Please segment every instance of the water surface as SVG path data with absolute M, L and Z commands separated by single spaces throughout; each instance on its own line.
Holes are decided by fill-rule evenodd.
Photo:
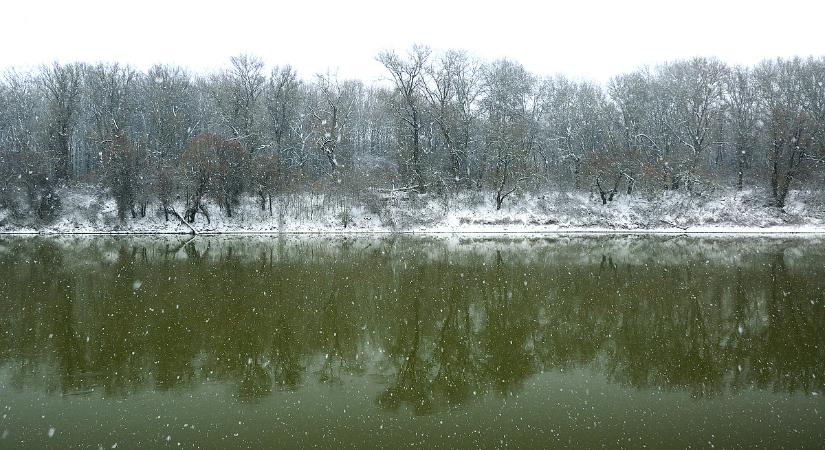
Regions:
M 0 237 L 0 448 L 139 448 L 446 447 L 450 448 L 613 447 L 821 447 L 825 441 L 825 289 L 825 241 L 818 238 L 635 236 L 590 236 L 518 239 L 367 237 L 86 237 L 80 238 Z

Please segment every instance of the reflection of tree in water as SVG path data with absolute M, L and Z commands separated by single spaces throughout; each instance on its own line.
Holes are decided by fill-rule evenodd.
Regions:
M 54 304 L 50 307 L 54 308 L 53 322 L 52 326 L 54 331 L 53 335 L 57 368 L 60 378 L 60 391 L 65 394 L 71 392 L 84 391 L 88 389 L 87 383 L 88 357 L 86 349 L 76 329 L 76 320 L 74 316 L 74 291 L 72 286 L 73 280 L 61 273 L 53 273 L 52 277 L 54 297 Z M 45 261 L 49 260 L 45 255 L 41 254 Z M 54 258 L 60 258 L 56 254 Z
M 543 370 L 564 369 L 590 363 L 596 358 L 608 340 L 608 336 L 615 327 L 616 315 L 604 313 L 616 307 L 616 291 L 621 288 L 620 279 L 612 259 L 603 255 L 597 271 L 594 267 L 561 266 L 549 267 L 547 285 L 532 289 L 538 290 L 541 297 L 538 301 L 539 305 L 538 320 L 537 351 Z
M 422 340 L 422 325 L 421 306 L 424 282 L 423 270 L 419 269 L 415 275 L 415 282 L 399 284 L 397 292 L 402 304 L 402 310 L 399 318 L 398 335 L 388 354 L 397 368 L 394 379 L 383 393 L 378 398 L 379 405 L 389 409 L 396 410 L 403 404 L 411 405 L 416 414 L 425 414 L 432 411 L 432 401 L 430 383 L 428 378 L 429 362 L 420 356 Z
M 58 378 L 50 388 L 58 390 L 63 394 L 88 390 L 87 379 L 88 354 L 76 329 L 76 320 L 74 308 L 75 300 L 75 292 L 72 278 L 61 271 L 51 271 L 49 267 L 60 267 L 64 264 L 62 255 L 58 248 L 50 242 L 45 242 L 35 251 L 34 262 L 30 268 L 28 283 L 33 290 L 32 295 L 45 294 L 53 299 L 50 303 L 39 305 L 30 305 L 26 314 L 30 319 L 36 317 L 35 313 L 39 308 L 50 320 L 50 336 L 54 346 L 54 354 Z M 24 346 L 30 356 L 39 351 L 40 344 L 36 342 L 37 334 L 32 328 L 32 332 L 24 334 Z M 35 359 L 24 362 L 21 374 L 35 375 Z
M 163 390 L 172 390 L 193 385 L 197 378 L 195 363 L 200 349 L 192 328 L 194 322 L 201 322 L 205 320 L 203 315 L 208 313 L 201 308 L 181 308 L 181 300 L 187 293 L 177 287 L 178 275 L 174 261 L 169 259 L 169 250 L 163 251 L 163 259 L 158 263 L 149 263 L 153 265 L 159 265 L 159 273 L 168 275 L 142 280 L 141 287 L 134 293 L 143 300 L 153 293 L 168 299 L 160 304 L 145 308 L 139 313 L 146 316 L 145 325 L 146 343 L 154 357 L 150 364 L 156 389 Z M 199 252 L 191 251 L 192 259 L 187 259 L 187 268 L 203 267 Z M 205 283 L 199 276 L 191 283 L 195 285 Z M 192 269 L 193 274 L 199 271 Z
M 341 310 L 339 303 L 341 302 L 341 286 L 335 286 L 328 294 L 321 313 L 321 322 L 319 332 L 320 344 L 324 353 L 322 366 L 318 372 L 318 380 L 324 383 L 340 383 L 343 375 L 350 373 L 360 373 L 361 369 L 354 357 L 355 352 L 353 348 L 347 345 L 344 341 L 348 333 L 344 326 L 348 318 L 346 312 Z
M 218 355 L 219 361 L 213 362 L 223 369 L 229 372 L 222 375 L 238 380 L 238 396 L 244 400 L 253 400 L 271 393 L 273 379 L 269 359 L 266 355 L 270 353 L 270 337 L 272 322 L 272 309 L 267 307 L 257 292 L 250 296 L 243 295 L 247 289 L 256 284 L 256 274 L 236 269 L 244 265 L 238 255 L 230 246 L 222 255 L 216 271 L 206 274 L 208 281 L 205 283 L 217 292 L 217 299 L 230 299 L 221 303 L 223 320 L 235 326 L 226 327 L 229 332 L 222 336 L 223 341 L 218 344 L 222 350 Z
M 383 406 L 394 410 L 408 404 L 416 414 L 431 413 L 438 404 L 459 405 L 491 387 L 502 394 L 508 395 L 518 390 L 525 379 L 535 373 L 536 363 L 534 336 L 535 302 L 530 299 L 524 279 L 524 267 L 508 267 L 499 253 L 494 266 L 475 267 L 460 273 L 438 264 L 431 270 L 417 270 L 414 279 L 400 281 L 399 297 L 404 302 L 399 319 L 398 335 L 389 348 L 388 355 L 398 362 L 393 380 L 377 401 Z M 475 332 L 471 313 L 471 304 L 476 304 L 485 319 L 479 330 Z M 423 312 L 424 303 L 431 303 L 432 307 Z
M 440 393 L 452 404 L 460 404 L 466 402 L 474 390 L 479 389 L 478 383 L 479 369 L 476 364 L 477 355 L 473 354 L 472 342 L 474 338 L 470 316 L 470 307 L 467 295 L 461 295 L 462 286 L 459 280 L 454 276 L 449 279 L 447 306 L 447 314 L 441 325 L 436 341 L 433 358 L 437 371 L 432 382 L 433 389 Z
M 810 283 L 821 283 L 821 279 L 813 279 L 787 270 L 783 252 L 773 254 L 769 267 L 770 286 L 767 297 L 766 307 L 769 320 L 759 339 L 755 341 L 754 357 L 751 377 L 756 386 L 775 391 L 794 392 L 801 391 L 807 393 L 814 391 L 822 391 L 825 381 L 825 370 L 822 363 L 825 358 L 825 340 L 823 336 L 825 328 L 825 316 L 822 312 L 824 301 L 822 289 Z M 815 292 L 818 297 L 815 301 L 813 296 Z
M 238 392 L 241 399 L 248 400 L 256 399 L 268 395 L 272 390 L 272 378 L 270 372 L 264 368 L 263 364 L 259 358 L 250 357 L 244 367 L 240 376 Z
M 283 315 L 279 315 L 276 319 L 272 337 L 271 349 L 269 355 L 273 371 L 273 379 L 278 385 L 291 390 L 295 389 L 300 385 L 305 367 L 301 364 L 300 342 L 292 322 L 295 320 Z
M 639 388 L 685 391 L 699 397 L 752 388 L 805 393 L 822 391 L 825 378 L 825 294 L 817 284 L 825 273 L 816 264 L 789 264 L 783 252 L 745 254 L 734 266 L 708 264 L 704 258 L 672 260 L 665 264 L 631 264 L 594 246 L 592 259 L 571 260 L 557 247 L 543 257 L 527 259 L 518 252 L 421 255 L 398 243 L 364 251 L 356 240 L 339 249 L 312 248 L 310 252 L 289 250 L 281 244 L 240 247 L 199 244 L 140 246 L 125 239 L 73 250 L 45 238 L 0 255 L 0 367 L 9 368 L 9 386 L 41 385 L 48 391 L 124 396 L 141 389 L 191 389 L 208 380 L 232 382 L 241 400 L 252 400 L 278 389 L 299 389 L 308 371 L 319 375 L 309 380 L 343 387 L 347 376 L 375 372 L 391 379 L 377 403 L 392 410 L 408 406 L 419 415 L 472 400 L 474 393 L 514 393 L 533 373 L 580 367 L 602 371 L 610 381 Z M 404 266 L 391 262 L 401 254 Z
M 626 290 L 626 295 L 617 300 L 617 316 L 619 320 L 614 343 L 608 358 L 608 374 L 611 379 L 639 387 L 661 387 L 673 390 L 686 390 L 696 397 L 714 395 L 720 391 L 724 376 L 724 367 L 719 359 L 724 353 L 720 340 L 718 327 L 708 316 L 708 311 L 719 311 L 722 299 L 708 294 L 700 298 L 696 292 L 709 289 L 703 284 L 709 280 L 706 273 L 695 274 L 695 267 L 671 267 L 666 274 L 647 273 L 642 275 L 659 283 L 676 280 L 667 291 L 655 284 L 638 292 L 632 287 Z
M 500 251 L 497 250 L 494 275 L 482 288 L 484 306 L 486 314 L 485 328 L 483 332 L 485 368 L 487 377 L 499 392 L 506 395 L 518 390 L 524 380 L 535 372 L 535 357 L 531 340 L 534 325 L 535 315 L 523 286 L 514 283 L 512 270 L 507 270 Z

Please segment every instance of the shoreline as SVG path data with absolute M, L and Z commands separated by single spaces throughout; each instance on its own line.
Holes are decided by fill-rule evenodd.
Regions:
M 188 230 L 174 231 L 150 230 L 123 230 L 60 231 L 54 230 L 26 231 L 0 231 L 0 236 L 194 236 L 277 236 L 300 235 L 433 235 L 489 235 L 502 236 L 515 235 L 519 236 L 530 235 L 756 235 L 778 236 L 785 235 L 806 235 L 810 236 L 825 235 L 825 227 L 814 226 L 810 227 L 746 227 L 727 226 L 723 227 L 699 227 L 638 229 L 582 228 L 525 229 L 519 230 L 498 228 L 484 229 L 475 228 L 449 230 L 440 228 L 395 230 L 365 229 L 334 230 L 330 229 L 300 230 L 241 230 L 235 229 L 198 231 L 194 233 Z
M 65 192 L 62 210 L 51 223 L 42 223 L 0 211 L 0 235 L 354 235 L 495 235 L 499 236 L 600 234 L 641 235 L 727 234 L 736 235 L 825 235 L 825 205 L 811 192 L 794 192 L 787 207 L 781 210 L 753 203 L 762 196 L 751 191 L 731 196 L 697 198 L 680 194 L 667 195 L 654 200 L 637 197 L 620 197 L 607 208 L 584 195 L 550 193 L 539 196 L 527 195 L 499 211 L 484 197 L 476 200 L 462 195 L 445 204 L 441 199 L 430 198 L 407 200 L 392 197 L 383 204 L 369 206 L 360 201 L 343 205 L 328 202 L 325 196 L 302 195 L 279 200 L 276 213 L 262 211 L 254 198 L 244 197 L 232 216 L 224 216 L 219 206 L 209 202 L 209 207 L 221 212 L 213 215 L 209 221 L 199 220 L 194 223 L 185 223 L 172 217 L 167 221 L 159 211 L 123 222 L 118 220 L 114 200 L 99 201 L 90 189 L 78 189 Z

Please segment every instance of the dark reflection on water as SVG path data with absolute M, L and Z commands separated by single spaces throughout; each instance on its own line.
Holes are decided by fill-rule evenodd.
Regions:
M 764 395 L 765 402 L 799 398 L 814 402 L 813 419 L 822 424 L 820 395 L 825 389 L 825 247 L 820 239 L 703 238 L 618 236 L 503 240 L 394 237 L 320 238 L 77 238 L 0 238 L 0 380 L 4 395 L 14 392 L 19 400 L 0 400 L 0 407 L 11 409 L 28 394 L 43 398 L 140 398 L 196 392 L 209 386 L 230 386 L 236 407 L 257 405 L 282 391 L 307 394 L 318 387 L 369 401 L 353 407 L 364 414 L 441 415 L 449 418 L 471 406 L 493 408 L 553 374 L 564 377 L 595 375 L 615 388 L 654 393 L 688 394 L 694 403 L 721 401 L 745 393 Z M 817 442 L 822 430 L 804 430 L 782 446 Z M 371 435 L 355 435 L 328 445 L 370 442 Z M 23 446 L 38 441 L 13 428 Z M 543 446 L 542 442 L 516 440 L 515 446 Z M 619 445 L 608 436 L 595 445 Z M 563 442 L 575 445 L 580 435 Z M 240 446 L 267 443 L 252 440 Z

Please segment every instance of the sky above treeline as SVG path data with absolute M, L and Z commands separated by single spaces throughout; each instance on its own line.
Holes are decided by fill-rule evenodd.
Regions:
M 305 78 L 330 70 L 342 77 L 354 77 L 369 82 L 384 78 L 384 69 L 374 58 L 383 49 L 405 50 L 415 43 L 430 45 L 435 51 L 460 47 L 485 60 L 507 57 L 520 62 L 531 72 L 548 75 L 557 73 L 602 82 L 617 74 L 643 66 L 691 56 L 714 56 L 733 64 L 754 64 L 765 58 L 825 55 L 824 1 L 807 0 L 757 1 L 694 0 L 686 1 L 538 1 L 510 0 L 484 1 L 418 0 L 396 1 L 297 0 L 258 2 L 247 0 L 204 1 L 172 0 L 113 1 L 107 0 L 13 0 L 0 6 L 2 12 L 0 68 L 26 69 L 54 61 L 118 61 L 144 70 L 156 63 L 177 64 L 203 74 L 226 66 L 230 56 L 243 52 L 260 56 L 269 66 L 290 64 Z

